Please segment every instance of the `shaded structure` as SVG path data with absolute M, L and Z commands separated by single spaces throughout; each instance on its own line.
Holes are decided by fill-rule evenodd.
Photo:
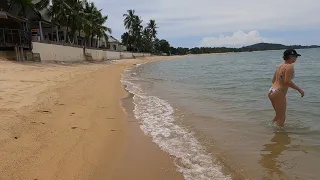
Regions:
M 28 20 L 23 18 L 14 16 L 9 13 L 5 11 L 0 11 L 0 48 L 4 49 L 9 48 L 13 48 L 17 47 L 20 48 L 25 48 L 30 49 L 31 47 L 31 38 L 30 34 L 28 30 Z

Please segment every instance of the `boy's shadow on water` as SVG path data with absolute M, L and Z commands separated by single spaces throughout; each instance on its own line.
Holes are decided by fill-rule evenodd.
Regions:
M 278 158 L 282 153 L 290 147 L 287 146 L 291 143 L 291 139 L 288 133 L 284 131 L 277 131 L 279 132 L 274 132 L 274 137 L 270 140 L 271 142 L 264 145 L 264 147 L 261 151 L 261 157 L 259 161 L 259 164 L 266 170 L 266 174 L 264 175 L 263 179 L 275 179 L 279 178 L 281 179 L 286 176 L 282 170 L 282 165 L 285 163 L 281 161 Z

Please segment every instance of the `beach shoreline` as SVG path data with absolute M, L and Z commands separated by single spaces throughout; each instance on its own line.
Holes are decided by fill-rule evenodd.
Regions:
M 87 64 L 68 64 L 64 65 L 33 63 L 20 63 L 5 61 L 1 61 L 1 82 L 2 86 L 0 102 L 1 104 L 0 111 L 2 111 L 0 149 L 1 154 L 0 179 L 128 179 L 183 179 L 182 173 L 177 172 L 172 160 L 168 154 L 164 152 L 148 137 L 140 130 L 138 122 L 127 116 L 121 104 L 122 99 L 129 95 L 125 90 L 120 80 L 123 72 L 126 68 L 132 65 L 160 60 L 170 59 L 173 57 L 148 57 L 140 59 L 120 60 L 109 63 Z

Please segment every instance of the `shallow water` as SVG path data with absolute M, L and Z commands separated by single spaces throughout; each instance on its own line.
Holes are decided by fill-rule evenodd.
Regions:
M 276 65 L 280 63 L 282 51 L 276 51 L 220 54 L 192 56 L 181 59 L 144 64 L 127 70 L 122 79 L 128 90 L 134 94 L 135 112 L 136 118 L 140 120 L 141 126 L 145 133 L 153 137 L 154 142 L 158 144 L 161 148 L 176 157 L 176 164 L 179 170 L 184 173 L 186 179 L 243 179 L 247 178 L 258 179 L 318 179 L 320 173 L 317 166 L 320 165 L 320 123 L 318 122 L 320 114 L 320 60 L 320 49 L 297 50 L 302 55 L 295 64 L 295 77 L 294 82 L 304 90 L 306 94 L 304 98 L 300 97 L 297 91 L 289 90 L 287 97 L 288 105 L 286 127 L 280 131 L 271 123 L 274 113 L 272 107 L 267 97 L 267 92 L 271 85 L 271 79 Z

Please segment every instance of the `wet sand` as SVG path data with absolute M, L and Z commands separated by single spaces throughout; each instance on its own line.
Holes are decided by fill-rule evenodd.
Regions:
M 127 116 L 121 103 L 131 103 L 120 100 L 128 96 L 120 81 L 121 74 L 128 66 L 138 63 L 167 59 L 173 57 L 151 57 L 142 59 L 124 60 L 109 63 L 91 64 L 52 64 L 30 63 L 18 63 L 6 61 L 0 61 L 0 110 L 1 114 L 0 125 L 0 179 L 13 179 L 17 180 L 34 179 L 40 180 L 71 179 L 117 180 L 132 179 L 146 180 L 153 179 L 166 179 L 175 180 L 183 179 L 182 174 L 176 171 L 172 160 L 168 154 L 164 152 L 146 136 L 141 131 L 138 123 L 133 117 Z

